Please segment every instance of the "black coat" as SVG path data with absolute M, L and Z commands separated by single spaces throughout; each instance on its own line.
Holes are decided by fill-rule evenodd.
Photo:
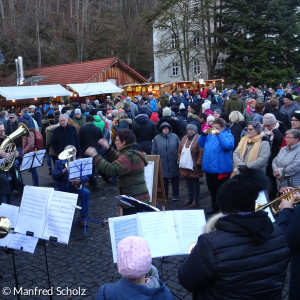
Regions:
M 235 150 L 239 143 L 241 138 L 241 134 L 243 130 L 247 125 L 246 122 L 242 121 L 238 121 L 240 122 L 236 122 L 230 125 L 230 129 L 232 134 L 234 137 L 234 147 L 233 151 Z
M 299 236 L 300 220 L 300 207 L 299 205 L 294 208 L 296 209 L 291 209 L 287 208 L 282 210 L 279 215 L 277 222 L 280 227 L 283 231 L 287 239 L 288 244 L 290 248 L 292 256 L 291 263 L 290 273 L 289 300 L 295 300 L 299 299 L 299 293 L 300 271 L 300 240 Z
M 156 126 L 157 126 L 157 129 L 159 129 L 160 125 L 165 122 L 169 123 L 170 124 L 172 128 L 172 132 L 176 134 L 178 136 L 182 136 L 185 134 L 183 133 L 182 132 L 182 128 L 180 122 L 178 120 L 174 119 L 170 116 L 163 116 L 159 121 Z
M 289 119 L 289 116 L 288 115 L 281 112 L 277 109 L 273 109 L 275 110 L 271 110 L 270 113 L 271 113 L 277 118 L 275 119 L 279 121 L 287 128 L 285 129 L 290 129 L 291 127 L 291 123 Z
M 289 260 L 290 252 L 285 238 L 281 230 L 277 225 L 273 225 L 268 217 L 266 212 L 260 211 L 255 213 L 245 214 L 230 214 L 219 219 L 215 225 L 216 230 L 200 236 L 196 245 L 187 259 L 179 268 L 179 280 L 183 287 L 194 294 L 194 299 L 220 299 L 224 300 L 243 299 L 251 299 L 272 300 L 281 299 L 281 292 L 284 285 L 286 270 Z
M 144 152 L 146 150 L 143 148 L 149 148 L 150 152 L 151 151 L 152 143 L 153 138 L 158 134 L 157 130 L 154 122 L 149 119 L 148 115 L 144 114 L 139 114 L 141 115 L 136 116 L 133 122 L 131 130 L 135 133 L 137 142 L 143 149 Z
M 82 152 L 82 157 L 88 157 L 84 154 L 88 147 L 94 147 L 97 151 L 99 154 L 100 147 L 98 143 L 97 143 L 99 139 L 103 138 L 103 134 L 100 128 L 98 127 L 93 123 L 87 122 L 84 126 L 80 128 L 79 135 L 79 139 L 80 145 Z
M 77 157 L 81 157 L 81 150 L 79 142 L 79 140 L 76 128 L 68 124 L 64 129 L 62 126 L 57 127 L 53 132 L 52 141 L 52 145 L 53 149 L 58 156 L 64 149 L 67 145 L 74 145 L 77 151 Z

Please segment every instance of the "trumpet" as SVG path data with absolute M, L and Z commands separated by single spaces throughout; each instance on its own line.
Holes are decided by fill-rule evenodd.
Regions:
M 256 203 L 255 207 L 255 211 L 261 210 L 265 210 L 266 208 L 270 207 L 274 215 L 277 215 L 279 212 L 280 211 L 278 207 L 279 207 L 281 201 L 284 199 L 291 201 L 295 193 L 296 193 L 300 190 L 300 186 L 298 187 L 293 189 L 288 192 L 283 194 L 279 197 L 273 200 L 266 204 L 262 205 L 258 203 Z M 297 197 L 294 201 L 293 205 L 295 206 L 296 205 L 300 202 L 300 197 Z
M 211 134 L 215 135 L 219 133 L 220 132 L 213 128 L 208 128 L 203 132 L 206 134 Z

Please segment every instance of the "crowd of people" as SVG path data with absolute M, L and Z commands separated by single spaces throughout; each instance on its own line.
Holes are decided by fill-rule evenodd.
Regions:
M 196 299 L 279 299 L 290 255 L 289 248 L 292 244 L 292 274 L 299 270 L 299 246 L 293 239 L 298 210 L 293 208 L 290 201 L 281 205 L 282 212 L 279 216 L 279 226 L 283 228 L 283 233 L 277 225 L 272 224 L 264 211 L 257 212 L 254 205 L 260 191 L 264 190 L 268 199 L 272 200 L 284 187 L 297 188 L 300 184 L 300 87 L 289 85 L 284 88 L 280 85 L 276 90 L 266 87 L 234 87 L 222 90 L 216 88 L 202 89 L 191 94 L 188 90 L 183 93 L 175 92 L 171 95 L 166 93 L 156 100 L 153 94 L 112 98 L 108 95 L 104 101 L 86 99 L 79 102 L 64 101 L 59 110 L 57 105 L 30 106 L 19 111 L 8 109 L 0 112 L 0 143 L 22 123 L 28 127 L 29 135 L 15 139 L 16 149 L 13 154 L 16 158 L 16 164 L 21 164 L 24 154 L 36 150 L 36 130 L 42 134 L 49 175 L 55 180 L 55 190 L 78 193 L 84 207 L 82 218 L 87 217 L 90 194 L 98 189 L 96 175 L 100 174 L 105 181 L 118 184 L 119 192 L 147 203 L 151 200 L 144 176 L 144 170 L 148 163 L 147 155 L 160 155 L 166 197 L 175 201 L 180 201 L 185 208 L 202 208 L 199 178 L 205 176 L 211 199 L 211 209 L 206 212 L 207 216 L 214 215 L 208 223 L 191 254 L 179 269 L 179 279 L 182 285 L 194 294 Z M 93 174 L 72 180 L 68 180 L 68 161 L 58 158 L 61 152 L 71 149 L 74 158 L 93 157 Z M 9 171 L 0 170 L 0 203 L 12 203 L 14 189 L 16 185 Z M 144 273 L 138 273 L 139 281 L 119 282 L 125 288 L 135 289 L 130 283 L 148 283 Z M 117 286 L 105 287 L 100 290 L 99 295 L 107 292 L 103 299 L 119 299 L 106 294 L 115 295 Z M 180 193 L 180 175 L 185 179 L 188 199 L 182 199 Z M 156 287 L 168 298 L 169 292 L 160 281 L 154 280 Z M 33 185 L 39 186 L 38 171 L 31 167 Z M 134 208 L 124 206 L 124 214 L 137 213 Z M 0 148 L 0 159 L 9 159 L 5 149 Z M 296 288 L 291 280 L 290 300 L 294 298 Z M 149 262 L 144 269 L 150 270 Z

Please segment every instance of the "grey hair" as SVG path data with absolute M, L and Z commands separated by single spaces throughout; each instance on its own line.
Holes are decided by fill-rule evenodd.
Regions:
M 29 111 L 25 108 L 21 110 L 22 113 L 27 114 L 28 112 Z
M 66 114 L 62 114 L 58 117 L 61 118 L 59 117 L 64 116 L 67 120 L 69 117 L 69 115 L 65 113 Z
M 293 135 L 294 138 L 296 138 L 300 139 L 300 130 L 296 129 L 290 129 L 286 131 L 285 133 L 286 134 L 284 135 L 289 134 Z
M 244 116 L 238 111 L 232 111 L 229 116 L 229 121 L 232 123 L 238 122 L 240 121 L 244 121 Z

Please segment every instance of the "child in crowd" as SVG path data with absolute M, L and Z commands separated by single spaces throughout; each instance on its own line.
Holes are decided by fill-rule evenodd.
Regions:
M 125 238 L 118 244 L 117 251 L 117 262 L 118 270 L 122 277 L 120 280 L 114 283 L 108 283 L 101 286 L 94 300 L 118 300 L 137 299 L 141 300 L 145 299 L 150 300 L 169 300 L 174 299 L 172 294 L 170 291 L 161 280 L 159 280 L 157 269 L 151 265 L 152 259 L 149 247 L 145 239 L 135 236 L 130 236 Z M 152 276 L 145 275 L 151 270 Z

